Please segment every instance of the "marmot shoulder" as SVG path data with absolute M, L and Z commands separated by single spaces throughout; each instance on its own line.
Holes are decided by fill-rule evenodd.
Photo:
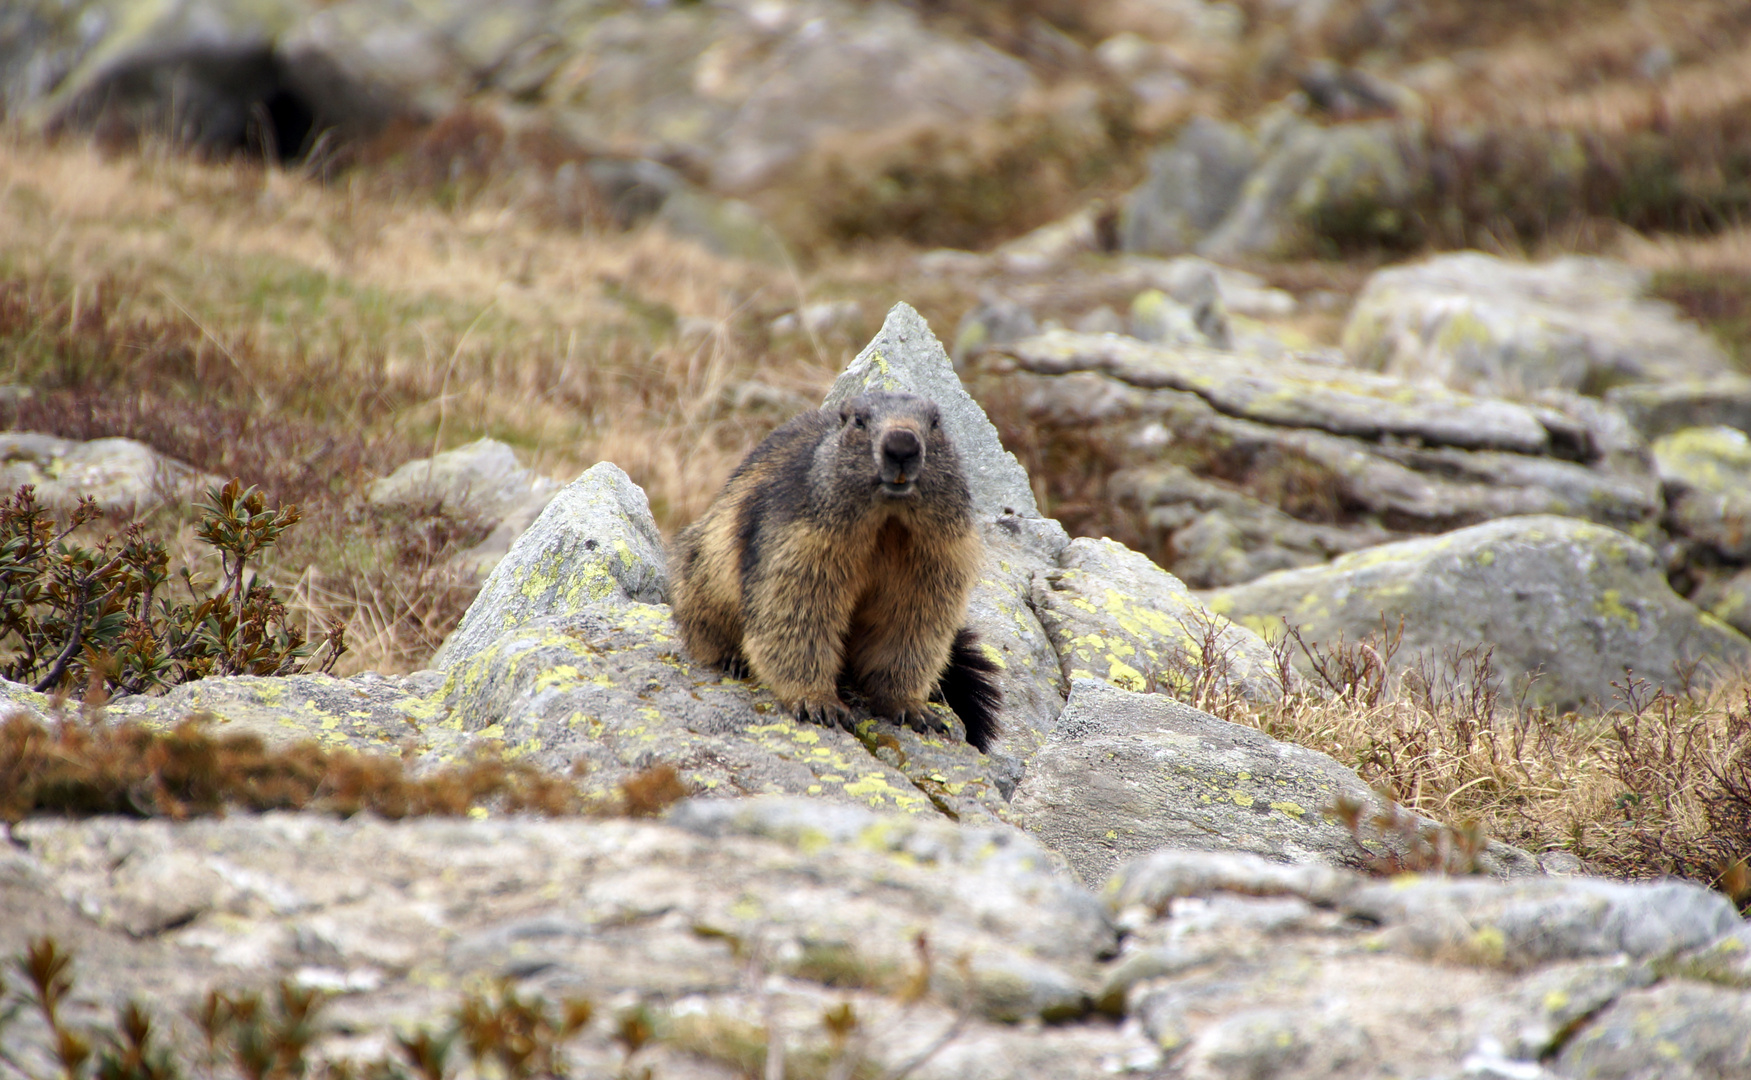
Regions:
M 921 730 L 940 730 L 926 703 L 937 694 L 964 720 L 968 741 L 985 751 L 998 733 L 996 669 L 965 625 L 967 600 L 985 559 L 965 475 L 934 403 L 910 393 L 875 392 L 787 421 L 751 451 L 701 518 L 676 536 L 671 555 L 672 609 L 687 649 L 699 662 L 758 677 L 801 719 L 849 725 L 851 712 L 840 695 L 842 688 L 860 695 L 874 712 Z

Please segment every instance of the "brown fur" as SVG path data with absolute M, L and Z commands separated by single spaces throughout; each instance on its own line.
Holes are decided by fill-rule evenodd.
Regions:
M 923 730 L 936 729 L 926 704 L 948 665 L 983 558 L 965 477 L 933 403 L 911 394 L 869 393 L 834 408 L 798 416 L 775 431 L 749 454 L 702 517 L 677 536 L 670 559 L 674 614 L 688 651 L 700 662 L 734 671 L 752 670 L 799 719 L 848 724 L 851 715 L 838 690 L 844 685 L 865 695 L 873 711 Z M 982 724 L 980 746 L 996 731 L 994 715 Z

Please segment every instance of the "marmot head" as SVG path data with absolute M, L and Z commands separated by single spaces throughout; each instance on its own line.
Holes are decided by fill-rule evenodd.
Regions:
M 870 392 L 848 400 L 838 408 L 839 430 L 833 454 L 834 485 L 849 494 L 859 489 L 874 501 L 902 504 L 925 495 L 965 499 L 965 484 L 955 450 L 942 426 L 938 405 L 917 395 L 895 392 Z

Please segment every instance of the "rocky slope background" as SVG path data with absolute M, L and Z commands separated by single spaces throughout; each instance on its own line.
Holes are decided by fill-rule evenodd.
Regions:
M 1739 1076 L 1751 1067 L 1751 987 L 1741 909 L 1751 898 L 1751 540 L 1751 248 L 1745 228 L 1751 21 L 1730 3 L 1555 3 L 857 2 L 93 2 L 15 4 L 0 14 L 0 314 L 6 483 L 83 520 L 63 540 L 160 537 L 166 594 L 246 593 L 237 553 L 248 538 L 261 625 L 346 631 L 331 677 L 266 658 L 137 673 L 154 646 L 95 616 L 64 657 L 12 636 L 4 692 L 0 1070 L 27 1075 L 610 1075 Z M 938 399 L 969 468 L 991 557 L 970 616 L 1002 666 L 1007 733 L 991 755 L 867 719 L 849 733 L 795 725 L 761 688 L 691 666 L 668 627 L 662 538 L 701 510 L 744 450 L 785 417 L 876 385 Z M 56 599 L 27 593 L 12 504 L 5 625 Z M 229 476 L 259 485 L 268 504 L 200 505 Z

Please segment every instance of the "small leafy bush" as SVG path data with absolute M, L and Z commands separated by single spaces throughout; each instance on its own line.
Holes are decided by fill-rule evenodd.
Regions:
M 0 662 L 0 677 L 29 684 L 40 693 L 87 684 L 100 699 L 115 691 L 134 694 L 171 687 L 210 675 L 285 675 L 313 669 L 327 673 L 346 648 L 344 629 L 334 622 L 321 642 L 310 642 L 288 621 L 286 605 L 251 571 L 265 550 L 301 519 L 297 506 L 269 507 L 263 493 L 234 479 L 209 495 L 195 534 L 220 555 L 222 578 L 210 593 L 185 567 L 180 574 L 189 599 L 181 602 L 163 594 L 171 576 L 165 544 L 150 537 L 137 522 L 87 548 L 73 534 L 102 516 L 94 500 L 82 499 L 63 524 L 35 500 L 34 487 L 26 485 L 0 504 L 0 644 L 11 650 Z

